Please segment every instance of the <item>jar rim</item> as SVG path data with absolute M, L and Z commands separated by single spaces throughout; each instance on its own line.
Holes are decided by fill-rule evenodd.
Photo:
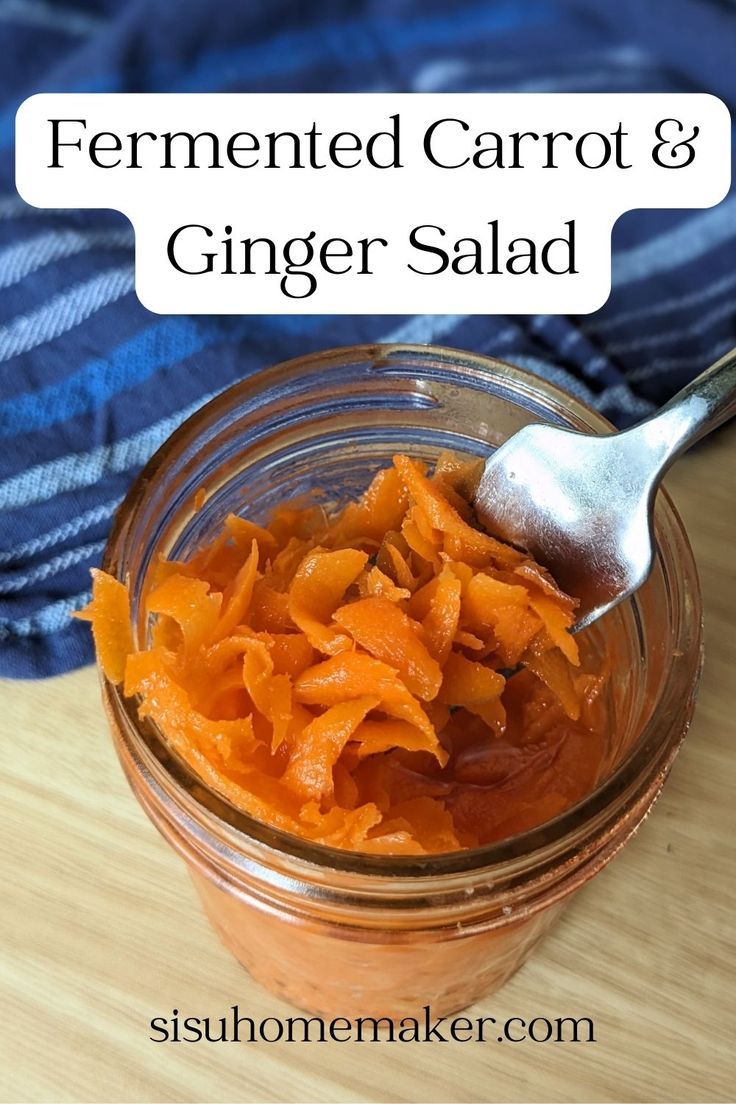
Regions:
M 161 767 L 169 793 L 196 803 L 204 813 L 212 813 L 220 824 L 250 844 L 261 845 L 292 860 L 328 871 L 416 879 L 500 868 L 539 855 L 573 837 L 578 829 L 601 818 L 615 800 L 625 795 L 643 773 L 652 778 L 654 798 L 688 726 L 702 665 L 701 599 L 697 572 L 685 528 L 666 490 L 660 489 L 656 511 L 668 523 L 680 554 L 672 577 L 683 593 L 688 591 L 696 616 L 688 626 L 683 618 L 674 647 L 689 664 L 684 674 L 679 665 L 670 664 L 656 702 L 637 739 L 617 767 L 585 797 L 550 820 L 517 835 L 479 847 L 425 855 L 377 855 L 333 847 L 296 836 L 254 818 L 207 785 L 184 761 L 173 755 L 164 736 L 149 717 L 143 723 L 138 716 L 135 698 L 125 698 L 121 688 L 103 677 L 107 698 L 126 718 L 128 735 L 135 734 L 138 752 L 145 749 Z M 125 541 L 131 519 L 144 504 L 149 485 L 172 458 L 212 419 L 224 413 L 239 401 L 252 397 L 300 373 L 358 361 L 435 359 L 445 367 L 471 367 L 514 382 L 516 388 L 538 398 L 540 394 L 564 416 L 577 416 L 590 428 L 606 432 L 616 427 L 577 396 L 541 377 L 499 358 L 445 346 L 396 343 L 378 343 L 333 348 L 295 357 L 262 370 L 224 389 L 193 413 L 162 443 L 133 482 L 115 516 L 103 556 L 102 569 L 121 579 L 118 565 L 124 561 Z M 663 720 L 672 719 L 671 731 L 661 735 Z

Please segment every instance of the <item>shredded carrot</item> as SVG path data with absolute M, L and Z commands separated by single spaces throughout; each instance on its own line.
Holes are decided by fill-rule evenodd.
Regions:
M 92 569 L 92 600 L 84 610 L 77 612 L 76 617 L 91 622 L 97 658 L 104 675 L 113 683 L 123 682 L 128 655 L 133 651 L 133 638 L 128 591 L 126 585 L 97 569 Z
M 476 846 L 532 828 L 580 799 L 596 783 L 605 758 L 605 669 L 585 670 L 571 632 L 577 605 L 531 557 L 495 539 L 476 525 L 471 504 L 479 463 L 445 452 L 431 475 L 423 464 L 403 455 L 377 474 L 361 498 L 330 514 L 320 506 L 285 503 L 265 525 L 231 514 L 216 535 L 185 562 L 158 562 L 142 600 L 150 626 L 149 644 L 135 648 L 127 586 L 102 572 L 93 572 L 93 601 L 78 616 L 91 622 L 99 663 L 106 677 L 137 698 L 140 717 L 149 719 L 202 780 L 235 806 L 264 821 L 321 844 L 378 854 L 421 854 Z

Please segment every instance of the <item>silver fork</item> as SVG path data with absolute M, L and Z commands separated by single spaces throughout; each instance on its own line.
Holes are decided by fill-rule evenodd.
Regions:
M 552 573 L 561 588 L 581 600 L 573 633 L 587 626 L 634 593 L 648 577 L 653 563 L 653 507 L 657 488 L 670 465 L 694 443 L 736 414 L 736 349 L 732 350 L 678 393 L 654 415 L 627 431 L 598 437 L 546 425 L 524 426 L 486 461 L 474 502 L 478 519 L 488 532 L 529 552 Z

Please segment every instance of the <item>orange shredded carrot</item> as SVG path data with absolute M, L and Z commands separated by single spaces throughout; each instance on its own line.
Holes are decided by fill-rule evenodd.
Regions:
M 76 612 L 75 617 L 91 622 L 97 658 L 104 675 L 114 683 L 120 683 L 124 679 L 127 658 L 133 649 L 133 638 L 130 607 L 127 586 L 98 569 L 92 569 L 92 600 L 84 610 Z
M 147 608 L 150 613 L 159 615 L 159 619 L 166 617 L 178 624 L 186 649 L 193 654 L 207 640 L 213 636 L 220 615 L 222 603 L 222 594 L 210 591 L 209 584 L 202 580 L 174 573 L 157 586 L 148 596 Z M 128 620 L 127 594 L 125 612 Z
M 347 631 L 356 644 L 375 657 L 395 665 L 407 689 L 419 699 L 431 700 L 437 696 L 442 680 L 442 671 L 437 661 L 432 657 L 419 636 L 421 626 L 415 622 L 394 603 L 385 598 L 373 597 L 352 602 L 334 612 L 334 619 L 340 627 Z
M 446 665 L 453 643 L 457 638 L 460 615 L 462 587 L 460 581 L 452 572 L 445 568 L 436 577 L 436 586 L 429 599 L 429 607 L 422 621 L 422 627 L 426 635 L 430 649 L 440 667 Z
M 150 646 L 135 646 L 128 592 L 123 582 L 94 571 L 92 602 L 78 616 L 91 622 L 100 667 L 107 678 L 137 698 L 139 715 L 156 725 L 175 753 L 231 804 L 261 820 L 318 843 L 377 854 L 421 854 L 475 846 L 532 828 L 575 802 L 595 785 L 606 756 L 605 665 L 586 670 L 571 632 L 577 604 L 536 561 L 477 528 L 471 503 L 480 463 L 444 452 L 432 473 L 414 459 L 398 455 L 358 500 L 329 516 L 314 500 L 284 504 L 266 524 L 229 514 L 220 531 L 185 562 L 157 561 L 140 602 L 149 621 Z M 525 670 L 508 676 L 519 662 Z
M 294 623 L 302 630 L 312 646 L 330 655 L 350 645 L 348 638 L 333 627 L 329 623 L 346 590 L 358 578 L 368 558 L 366 553 L 351 549 L 329 552 L 318 549 L 308 554 L 300 563 L 293 578 L 289 591 L 289 612 Z
M 385 574 L 376 565 L 362 572 L 357 581 L 358 590 L 361 597 L 383 597 L 396 602 L 400 602 L 410 597 L 411 593 L 408 589 L 399 587 Z
M 320 798 L 331 793 L 334 787 L 333 769 L 342 751 L 360 723 L 379 703 L 379 698 L 367 696 L 336 704 L 314 719 L 304 728 L 291 756 L 284 777 L 284 782 L 305 798 Z

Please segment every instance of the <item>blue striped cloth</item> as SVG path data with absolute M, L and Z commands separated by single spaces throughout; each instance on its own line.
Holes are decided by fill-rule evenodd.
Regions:
M 254 4 L 223 0 L 215 6 L 186 0 L 0 0 L 3 65 L 0 70 L 0 561 L 0 676 L 35 677 L 60 673 L 91 660 L 89 632 L 68 616 L 87 599 L 90 566 L 98 563 L 112 515 L 135 473 L 167 435 L 208 396 L 248 372 L 308 350 L 376 339 L 445 343 L 511 358 L 587 399 L 621 426 L 639 419 L 736 341 L 736 196 L 702 212 L 634 212 L 621 219 L 614 232 L 613 293 L 604 309 L 590 317 L 165 318 L 149 314 L 134 298 L 132 231 L 123 218 L 111 212 L 36 211 L 23 204 L 14 191 L 12 150 L 14 113 L 21 99 L 37 91 L 685 91 L 711 91 L 735 107 L 736 5 L 725 0 L 506 0 L 442 3 L 433 0 L 333 0 L 309 5 L 293 0 Z

